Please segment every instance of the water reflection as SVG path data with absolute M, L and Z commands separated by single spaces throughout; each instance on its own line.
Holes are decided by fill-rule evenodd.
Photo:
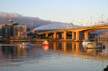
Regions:
M 9 47 L 5 46 L 2 46 L 1 49 L 1 53 L 3 56 L 3 58 L 12 58 L 16 56 L 16 48 L 13 47 L 15 46 L 7 46 Z
M 23 42 L 21 43 L 12 43 L 8 45 L 7 44 L 2 46 L 0 46 L 0 58 L 11 59 L 20 58 L 29 56 L 33 56 L 36 51 L 41 52 L 39 51 L 38 50 L 38 49 L 42 49 L 42 47 L 46 52 L 46 49 L 44 49 L 46 46 L 44 47 L 43 47 L 39 45 L 38 47 L 38 44 L 32 44 L 27 42 Z M 50 50 L 57 51 L 61 51 L 65 53 L 66 55 L 68 53 L 80 55 L 81 54 L 87 54 L 88 55 L 86 51 L 85 52 L 83 46 L 82 48 L 82 43 L 80 42 L 51 42 L 49 46 L 47 46 L 47 50 L 50 48 Z M 104 50 L 102 50 L 104 51 L 98 54 L 95 52 L 98 50 L 92 49 L 95 51 L 89 54 L 91 55 L 96 55 L 94 56 L 99 55 L 103 55 L 104 56 L 103 52 L 104 53 L 108 53 L 107 50 L 107 45 L 106 47 L 105 45 L 106 49 Z M 106 56 L 107 58 L 107 55 Z
M 4 44 L 1 46 L 0 47 L 0 61 L 9 62 L 10 61 L 14 61 L 16 62 L 19 61 L 17 62 L 22 61 L 26 60 L 27 58 L 32 58 L 30 59 L 34 58 L 34 55 L 35 57 L 37 52 L 35 51 L 38 51 L 39 47 L 38 49 L 39 46 L 34 44 L 27 43 L 23 42 L 24 43 L 16 43 L 12 44 L 14 43 L 8 44 Z M 26 59 L 25 59 L 25 58 L 26 58 Z
M 103 50 L 97 49 L 88 49 L 85 51 L 82 45 L 82 42 L 54 42 L 50 45 L 52 45 L 51 48 L 52 46 L 54 51 L 59 51 L 57 50 L 62 51 L 65 53 L 71 53 L 79 55 L 80 54 L 94 55 L 101 55 L 107 51 L 107 46 L 104 47 L 106 47 L 105 51 L 103 48 Z
M 46 51 L 49 49 L 49 42 L 45 40 L 42 44 L 43 49 Z
M 79 45 L 81 45 L 81 42 L 53 42 L 52 48 L 53 46 L 54 51 L 59 50 L 63 51 L 65 53 L 73 53 L 80 54 L 80 52 L 83 52 L 83 48 Z
M 0 46 L 0 65 L 0 70 L 4 71 L 4 70 L 8 69 L 8 71 L 32 71 L 30 70 L 35 71 L 100 71 L 104 68 L 106 67 L 108 60 L 103 58 L 101 58 L 101 59 L 96 56 L 98 55 L 93 56 L 93 59 L 92 56 L 90 56 L 86 55 L 86 53 L 83 48 L 81 44 L 81 42 L 50 42 L 49 49 L 47 51 L 43 49 L 42 44 L 40 44 L 34 43 L 34 44 L 27 42 L 17 43 L 19 42 L 15 43 L 13 41 L 13 43 L 6 45 Z M 24 67 L 16 66 L 15 68 L 12 66 L 10 66 L 11 65 L 10 63 L 18 64 L 23 66 Z M 5 67 L 1 67 L 1 65 L 9 63 L 9 64 L 10 67 L 4 66 Z
M 3 60 L 4 61 L 5 60 L 9 62 L 9 61 L 13 62 L 13 61 L 17 62 L 26 60 L 28 58 L 32 58 L 30 59 L 34 58 L 38 58 L 45 55 L 44 50 L 41 49 L 43 48 L 39 45 L 38 47 L 38 44 L 34 45 L 36 44 L 27 43 L 23 42 L 21 43 L 15 43 L 5 44 L 2 46 L 0 46 L 0 56 L 1 62 Z M 79 43 L 70 42 L 54 42 L 52 43 L 53 47 L 52 45 L 54 51 L 59 51 L 57 50 L 62 51 L 65 53 L 74 53 L 79 54 L 80 53 L 79 46 L 76 47 L 73 45 L 76 45 L 76 44 L 79 45 Z M 50 45 L 49 49 L 51 47 Z M 73 44 L 71 43 L 75 43 Z M 73 46 L 75 47 L 71 47 Z

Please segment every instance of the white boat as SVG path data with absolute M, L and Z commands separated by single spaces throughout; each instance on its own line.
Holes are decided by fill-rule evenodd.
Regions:
M 86 44 L 92 43 L 90 40 L 83 40 L 82 45 L 84 48 L 88 45 Z
M 94 42 L 89 40 L 84 40 L 82 43 L 82 45 L 85 51 L 89 53 L 94 52 L 94 51 L 97 52 L 102 52 L 103 48 L 105 48 L 105 46 L 101 43 Z

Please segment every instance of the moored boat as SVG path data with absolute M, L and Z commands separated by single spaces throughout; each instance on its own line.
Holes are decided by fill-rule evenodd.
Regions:
M 95 53 L 99 52 L 103 52 L 101 51 L 106 48 L 105 47 L 102 43 L 100 43 L 93 41 L 88 40 L 84 40 L 82 43 L 82 45 L 85 51 L 88 53 L 97 52 Z

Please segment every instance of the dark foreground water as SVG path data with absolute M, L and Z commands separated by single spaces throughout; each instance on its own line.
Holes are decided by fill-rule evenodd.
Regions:
M 19 43 L 15 44 L 15 43 L 10 45 L 6 44 L 0 45 L 0 71 L 103 71 L 103 70 L 108 64 L 108 60 L 107 58 L 99 57 L 95 54 L 91 55 L 81 54 L 77 54 L 74 52 L 73 54 L 73 50 L 71 51 L 70 47 L 71 47 L 70 43 L 67 43 L 67 47 L 68 49 L 63 48 L 64 45 L 65 47 L 65 44 L 61 43 L 57 44 L 57 46 L 54 42 L 53 44 L 51 43 L 50 49 L 46 50 L 48 49 L 43 49 L 43 48 L 40 44 L 34 43 L 36 44 L 23 43 Z M 83 51 L 82 47 L 80 45 L 80 49 Z M 107 49 L 103 50 L 107 53 Z M 106 42 L 105 44 L 107 45 Z M 57 47 L 59 48 L 54 48 Z M 62 44 L 63 46 L 61 46 Z

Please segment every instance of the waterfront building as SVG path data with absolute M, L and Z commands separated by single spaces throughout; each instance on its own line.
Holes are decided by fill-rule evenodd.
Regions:
M 27 35 L 26 34 L 27 30 L 27 26 L 24 24 L 20 24 L 13 22 L 15 21 L 9 20 L 8 19 L 8 23 L 4 25 L 2 24 L 0 24 L 0 35 L 1 37 L 10 38 L 15 38 L 13 39 L 18 38 L 26 37 Z
M 14 33 L 15 37 L 22 38 L 27 37 L 27 33 L 26 35 L 27 30 L 27 26 L 25 24 L 21 24 L 21 25 L 14 26 Z
M 4 24 L 0 23 L 0 38 L 2 38 L 2 34 L 3 32 L 2 31 L 3 25 Z

